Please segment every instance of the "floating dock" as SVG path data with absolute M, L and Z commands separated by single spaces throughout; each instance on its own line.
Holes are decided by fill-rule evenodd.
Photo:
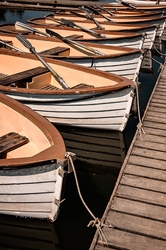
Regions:
M 163 69 L 162 69 L 152 94 L 150 98 L 143 118 L 142 127 L 145 133 L 139 134 L 140 130 L 137 130 L 126 157 L 111 197 L 101 221 L 103 223 L 102 230 L 104 238 L 100 238 L 102 234 L 99 235 L 97 230 L 89 250 L 165 250 L 166 248 L 166 62 Z

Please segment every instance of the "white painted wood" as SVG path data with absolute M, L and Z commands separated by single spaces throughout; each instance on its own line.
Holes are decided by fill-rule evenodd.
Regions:
M 98 97 L 88 98 L 90 99 L 75 102 L 73 101 L 57 103 L 55 102 L 50 103 L 42 102 L 38 103 L 38 97 L 36 101 L 34 96 L 33 104 L 29 103 L 25 104 L 31 108 L 47 118 L 53 123 L 82 126 L 99 128 L 103 129 L 112 129 L 122 131 L 124 128 L 128 120 L 128 115 L 130 111 L 133 99 L 133 88 L 128 88 L 126 89 Z M 30 98 L 32 103 L 32 99 L 30 96 L 26 96 L 27 101 Z M 16 94 L 13 98 L 17 98 Z M 59 96 L 60 99 L 63 96 Z

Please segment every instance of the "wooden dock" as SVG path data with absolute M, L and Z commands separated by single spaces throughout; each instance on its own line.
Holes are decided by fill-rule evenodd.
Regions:
M 59 8 L 64 9 L 62 8 L 70 7 L 74 8 L 72 7 L 86 6 L 88 2 L 88 5 L 92 6 L 96 3 L 99 5 L 106 5 L 109 3 L 105 2 L 101 2 L 88 1 L 83 1 L 61 0 L 1 0 L 0 3 L 0 7 L 3 8 L 11 8 L 24 9 L 35 10 L 52 11 L 50 12 L 54 11 Z
M 106 240 L 102 241 L 100 236 L 96 233 L 89 250 L 165 250 L 166 248 L 166 63 L 159 76 L 159 77 L 147 106 L 143 119 L 143 128 L 145 132 L 141 137 L 138 130 L 136 133 L 124 162 L 118 179 L 111 197 L 102 219 L 102 223 L 106 224 L 101 228 Z

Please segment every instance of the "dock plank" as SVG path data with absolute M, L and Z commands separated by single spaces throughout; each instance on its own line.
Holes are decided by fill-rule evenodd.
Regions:
M 166 227 L 165 223 L 152 220 L 145 218 L 140 217 L 132 215 L 120 213 L 112 211 L 107 215 L 109 215 L 106 220 L 105 223 L 110 224 L 115 228 L 122 230 L 126 230 L 130 232 L 137 233 L 138 233 L 145 236 L 155 237 L 156 238 L 165 240 L 166 238 L 166 230 L 162 230 Z
M 145 134 L 140 135 L 138 129 L 136 132 L 122 167 L 116 184 L 105 211 L 101 221 L 104 223 L 102 228 L 106 241 L 102 241 L 97 231 L 95 235 L 89 250 L 108 250 L 112 249 L 145 250 L 166 250 L 166 97 L 166 62 L 158 79 L 145 111 L 142 124 Z
M 119 185 L 118 189 L 117 190 L 117 197 L 118 197 L 135 200 L 136 201 L 140 201 L 155 205 L 165 206 L 166 208 L 166 194 L 157 192 L 153 192 L 150 190 L 146 190 L 138 188 L 123 185 Z
M 107 236 L 108 245 L 108 249 L 111 249 L 109 248 L 110 244 L 112 246 L 119 247 L 118 249 L 124 249 L 140 250 L 148 250 L 146 249 L 153 250 L 162 250 L 166 249 L 166 243 L 165 241 L 152 238 L 131 233 L 119 230 L 113 229 L 109 228 L 111 229 L 105 229 L 104 232 Z M 102 242 L 98 240 L 98 244 L 102 244 Z M 104 248 L 107 249 L 107 247 Z
M 115 211 L 131 214 L 131 215 L 135 215 L 140 216 L 145 218 L 154 219 L 157 221 L 165 222 L 166 220 L 166 207 L 154 205 L 148 203 L 144 203 L 139 201 L 135 201 L 133 200 L 116 197 L 115 197 L 112 203 L 111 209 Z

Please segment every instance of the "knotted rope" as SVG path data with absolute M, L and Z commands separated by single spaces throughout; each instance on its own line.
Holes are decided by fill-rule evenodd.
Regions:
M 111 225 L 106 225 L 102 223 L 101 224 L 101 220 L 93 214 L 86 204 L 82 196 L 79 185 L 77 176 L 73 162 L 72 158 L 70 154 L 70 153 L 67 152 L 66 157 L 68 159 L 71 166 L 72 167 L 75 179 L 78 192 L 80 198 L 83 204 L 92 217 L 94 219 L 90 221 L 87 226 L 88 227 L 92 226 L 92 227 L 96 226 L 98 232 L 101 240 L 103 243 L 108 245 L 107 239 L 106 238 L 103 232 L 101 227 L 103 226 L 108 227 L 114 227 Z
M 139 96 L 138 84 L 139 83 L 135 82 L 136 96 L 137 103 L 137 107 L 138 111 L 137 110 L 138 114 L 138 118 L 139 122 L 137 125 L 137 129 L 138 129 L 141 140 L 142 140 L 142 134 L 145 134 L 145 132 L 142 126 L 142 121 L 140 113 L 140 109 Z

